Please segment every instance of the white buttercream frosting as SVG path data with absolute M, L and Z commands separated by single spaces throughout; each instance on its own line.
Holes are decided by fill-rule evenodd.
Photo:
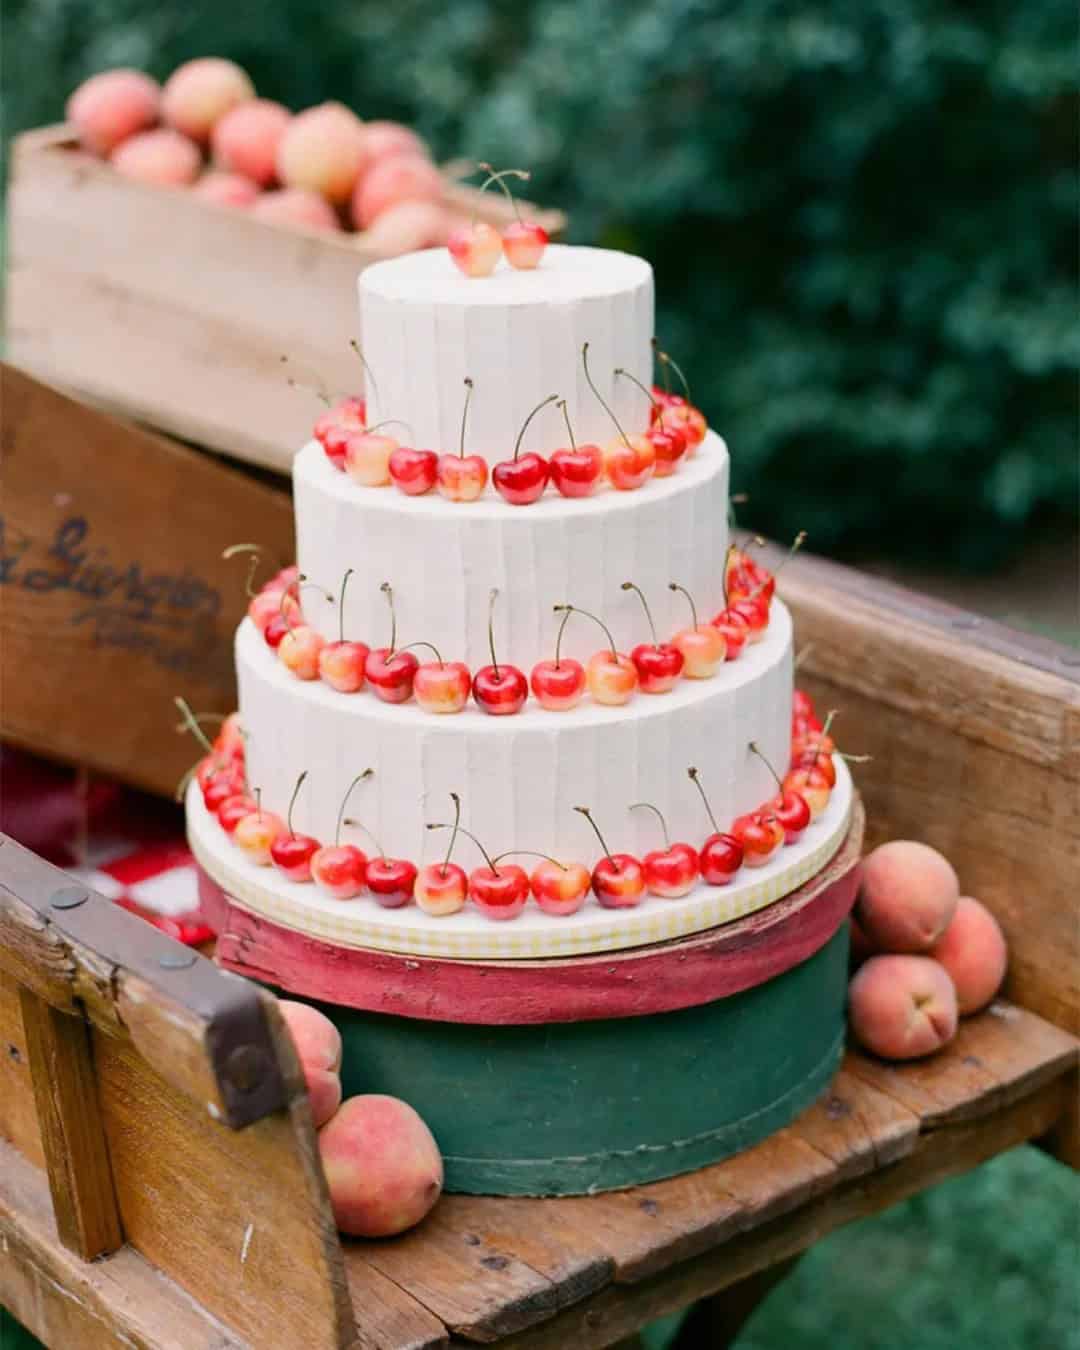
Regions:
M 754 739 L 782 774 L 789 755 L 793 636 L 788 611 L 775 599 L 767 636 L 707 681 L 682 680 L 669 695 L 637 695 L 622 708 L 583 703 L 569 712 L 550 712 L 531 701 L 519 715 L 491 718 L 472 703 L 461 714 L 437 717 L 414 704 L 384 704 L 368 691 L 346 696 L 319 682 L 300 682 L 279 662 L 248 619 L 238 631 L 236 651 L 250 785 L 260 788 L 267 808 L 283 813 L 300 772 L 309 771 L 294 813 L 295 828 L 330 842 L 343 795 L 355 775 L 372 766 L 375 777 L 357 788 L 348 811 L 375 832 L 387 853 L 421 862 L 437 857 L 447 838 L 424 831 L 425 822 L 448 819 L 451 790 L 462 796 L 464 823 L 477 832 L 491 852 L 532 849 L 594 864 L 599 844 L 573 805 L 590 805 L 612 849 L 640 854 L 663 843 L 653 814 L 627 810 L 632 801 L 649 801 L 665 813 L 673 838 L 699 844 L 710 831 L 702 804 L 685 771 L 696 765 L 722 828 L 776 791 L 768 770 L 747 748 Z M 480 861 L 471 843 L 461 841 L 462 861 L 470 867 Z
M 392 584 L 398 617 L 398 643 L 433 642 L 446 660 L 463 660 L 473 669 L 489 662 L 487 627 L 490 589 L 499 588 L 495 627 L 499 659 L 525 669 L 553 653 L 557 619 L 552 606 L 566 601 L 599 615 L 610 628 L 621 651 L 651 639 L 639 598 L 620 589 L 622 581 L 633 580 L 646 594 L 662 641 L 691 623 L 686 599 L 668 588 L 673 580 L 691 591 L 703 623 L 723 607 L 723 571 L 727 545 L 728 453 L 722 440 L 711 432 L 693 457 L 669 478 L 654 480 L 632 492 L 607 491 L 592 498 L 568 499 L 550 492 L 530 506 L 513 506 L 497 497 L 460 505 L 433 494 L 411 498 L 392 487 L 361 487 L 334 467 L 315 441 L 304 448 L 293 463 L 298 562 L 302 572 L 337 599 L 345 570 L 354 569 L 346 592 L 345 635 L 378 646 L 390 641 L 389 611 L 380 583 Z M 605 644 L 597 626 L 576 616 L 566 627 L 564 653 L 583 661 Z M 329 639 L 338 637 L 337 607 L 313 588 L 303 595 L 304 616 Z
M 553 392 L 565 398 L 577 441 L 605 443 L 616 435 L 612 423 L 586 384 L 581 359 L 583 343 L 590 343 L 589 364 L 595 383 L 628 432 L 648 426 L 648 399 L 627 380 L 613 375 L 622 366 L 648 387 L 651 381 L 654 316 L 652 268 L 642 259 L 610 250 L 551 245 L 536 270 L 519 272 L 502 262 L 490 278 L 464 278 L 444 248 L 415 253 L 365 268 L 359 280 L 363 353 L 374 378 L 366 387 L 371 424 L 391 417 L 410 423 L 412 445 L 440 451 L 457 451 L 466 377 L 475 381 L 466 437 L 466 453 L 480 453 L 492 464 L 509 456 L 520 428 L 531 410 Z M 553 405 L 532 422 L 522 448 L 547 454 L 568 443 L 563 419 Z

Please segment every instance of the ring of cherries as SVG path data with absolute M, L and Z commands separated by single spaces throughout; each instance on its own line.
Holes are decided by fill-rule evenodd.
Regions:
M 226 718 L 213 744 L 208 741 L 197 717 L 180 698 L 176 700 L 184 719 L 180 727 L 196 735 L 207 754 L 193 769 L 205 805 L 250 863 L 277 868 L 290 881 L 313 884 L 332 899 L 351 900 L 367 892 L 383 908 L 397 908 L 414 901 L 427 915 L 444 916 L 460 911 L 468 902 L 492 920 L 512 919 L 521 913 L 531 896 L 543 912 L 564 917 L 579 911 L 591 892 L 603 908 L 634 908 L 647 894 L 663 898 L 681 898 L 701 882 L 714 887 L 730 883 L 742 867 L 763 867 L 786 845 L 794 844 L 824 811 L 836 781 L 835 744 L 829 733 L 833 713 L 821 724 L 806 693 L 794 691 L 791 760 L 782 780 L 753 741 L 748 748 L 767 764 L 777 783 L 777 794 L 721 831 L 696 768 L 686 770 L 700 796 L 711 830 L 700 847 L 682 842 L 671 843 L 664 815 L 651 803 L 633 803 L 629 810 L 648 810 L 657 817 L 665 846 L 641 857 L 610 851 L 588 807 L 574 806 L 595 831 L 603 853 L 594 867 L 521 851 L 491 856 L 479 839 L 461 824 L 461 799 L 452 792 L 453 820 L 427 824 L 428 830 L 451 831 L 443 860 L 420 867 L 408 860 L 389 857 L 362 823 L 345 815 L 354 789 L 374 775 L 370 768 L 353 779 L 341 803 L 333 843 L 325 844 L 293 829 L 293 808 L 308 773 L 298 778 L 285 819 L 262 808 L 260 791 L 249 789 L 245 769 L 245 744 L 237 713 Z M 470 837 L 484 858 L 484 865 L 468 873 L 452 859 L 458 835 Z M 345 825 L 360 827 L 376 846 L 371 856 L 340 837 Z M 506 857 L 531 856 L 540 860 L 530 873 Z
M 646 597 L 632 581 L 623 582 L 622 589 L 638 594 L 652 638 L 633 647 L 629 654 L 620 652 L 602 619 L 571 604 L 555 605 L 554 613 L 561 615 L 553 657 L 536 663 L 528 678 L 520 668 L 498 661 L 494 637 L 494 616 L 498 591 L 491 590 L 488 629 L 491 663 L 473 672 L 461 661 L 447 661 L 431 643 L 417 642 L 398 647 L 392 587 L 384 582 L 381 588 L 391 611 L 390 645 L 376 648 L 344 636 L 344 599 L 352 568 L 345 573 L 338 596 L 339 638 L 329 643 L 315 628 L 303 622 L 300 592 L 312 584 L 293 567 L 283 569 L 252 596 L 247 613 L 285 668 L 302 681 L 322 680 L 340 693 L 355 694 L 367 688 L 384 702 L 403 703 L 413 699 L 424 712 L 443 715 L 462 712 L 471 696 L 482 711 L 492 715 L 512 715 L 522 710 L 530 692 L 543 709 L 568 712 L 588 693 L 594 703 L 613 706 L 626 704 L 636 693 L 659 694 L 671 691 L 681 678 L 700 680 L 713 677 L 723 664 L 766 636 L 776 577 L 745 550 L 732 546 L 725 561 L 724 608 L 707 623 L 701 623 L 692 595 L 675 581 L 668 585 L 688 602 L 691 623 L 666 642 L 659 642 Z M 591 621 L 603 631 L 607 643 L 584 664 L 562 655 L 561 642 L 568 622 L 574 614 Z M 256 545 L 234 545 L 225 554 L 251 551 L 253 569 L 259 559 Z M 428 651 L 432 659 L 421 662 L 414 650 Z M 791 552 L 800 548 L 805 535 L 798 535 Z
M 592 380 L 588 360 L 589 343 L 583 344 L 582 359 L 587 383 L 615 426 L 617 436 L 604 446 L 576 443 L 565 400 L 552 393 L 531 411 L 521 427 L 511 456 L 496 463 L 489 473 L 493 487 L 511 505 L 528 505 L 538 500 L 550 485 L 565 498 L 591 497 L 605 481 L 619 491 L 636 490 L 653 477 L 662 478 L 674 474 L 684 458 L 692 458 L 708 430 L 704 416 L 690 401 L 684 375 L 669 355 L 656 348 L 666 380 L 669 368 L 676 371 L 686 390 L 684 396 L 655 386 L 650 391 L 625 369 L 617 368 L 613 374 L 636 385 L 650 401 L 650 423 L 645 433 L 628 435 Z M 474 502 L 486 489 L 489 477 L 488 461 L 479 454 L 465 455 L 465 438 L 475 381 L 467 377 L 457 453 L 440 453 L 402 443 L 383 428 L 408 425 L 391 419 L 368 426 L 366 399 L 350 396 L 331 406 L 315 423 L 313 433 L 331 464 L 364 487 L 394 487 L 412 497 L 435 491 L 451 502 Z M 521 452 L 523 437 L 534 417 L 552 404 L 563 413 L 568 443 L 547 458 L 535 452 Z M 373 375 L 364 360 L 369 382 L 375 387 Z

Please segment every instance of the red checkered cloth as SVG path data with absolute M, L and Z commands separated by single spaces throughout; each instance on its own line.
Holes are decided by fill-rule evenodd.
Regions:
M 200 916 L 196 865 L 184 840 L 182 817 L 176 807 L 100 779 L 89 780 L 77 771 L 56 766 L 5 746 L 0 749 L 0 828 L 98 892 L 186 944 L 199 945 L 213 935 Z

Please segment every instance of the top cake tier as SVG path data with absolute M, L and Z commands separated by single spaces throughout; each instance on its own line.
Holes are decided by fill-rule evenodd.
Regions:
M 610 419 L 585 381 L 581 348 L 589 342 L 589 370 L 598 389 L 628 433 L 646 428 L 650 409 L 645 395 L 629 380 L 613 375 L 620 366 L 647 387 L 651 384 L 654 307 L 652 268 L 642 259 L 610 250 L 550 245 L 536 271 L 517 271 L 504 264 L 489 278 L 468 280 L 457 270 L 445 248 L 416 253 L 365 268 L 359 279 L 363 352 L 373 378 L 366 383 L 370 424 L 396 418 L 409 425 L 408 442 L 419 448 L 456 452 L 459 444 L 466 377 L 474 381 L 464 448 L 493 462 L 507 457 L 528 414 L 552 393 L 565 399 L 576 441 L 604 444 L 616 435 Z M 568 442 L 562 415 L 553 406 L 532 420 L 521 447 L 547 456 Z

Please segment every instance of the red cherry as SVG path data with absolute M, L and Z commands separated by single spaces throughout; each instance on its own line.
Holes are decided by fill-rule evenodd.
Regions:
M 783 830 L 785 841 L 789 845 L 797 842 L 811 822 L 811 812 L 806 799 L 798 792 L 789 789 L 782 791 L 762 808 L 763 812 L 769 812 L 774 815 Z
M 656 631 L 647 602 L 640 588 L 630 581 L 622 583 L 621 590 L 632 590 L 638 595 L 646 614 L 653 640 L 651 644 L 641 644 L 633 648 L 630 655 L 637 673 L 642 692 L 656 694 L 670 691 L 677 682 L 682 672 L 685 661 L 682 651 L 671 643 L 657 643 Z
M 835 787 L 836 781 L 836 771 L 833 759 L 830 754 L 822 752 L 806 752 L 796 758 L 792 759 L 791 770 L 813 770 L 825 779 L 830 788 Z
M 389 466 L 390 476 L 395 486 L 408 495 L 422 495 L 428 493 L 436 484 L 439 456 L 433 451 L 401 446 L 390 455 Z
M 534 871 L 530 883 L 533 896 L 542 912 L 562 917 L 577 912 L 583 905 L 591 885 L 591 877 L 589 872 L 580 862 L 563 865 L 551 859 L 544 859 Z
M 793 692 L 792 705 L 793 716 L 808 718 L 814 716 L 814 709 L 813 702 L 809 694 L 802 690 L 796 688 Z
M 733 824 L 731 831 L 743 847 L 745 865 L 749 867 L 762 866 L 768 862 L 784 843 L 784 830 L 770 810 L 761 810 L 738 817 Z
M 511 919 L 520 914 L 524 907 L 529 893 L 529 879 L 524 870 L 516 865 L 501 863 L 494 867 L 487 866 L 475 869 L 469 876 L 469 896 L 478 909 L 488 917 L 497 920 Z
M 440 494 L 452 501 L 463 502 L 476 500 L 483 492 L 487 482 L 488 468 L 486 460 L 480 455 L 465 456 L 465 437 L 468 413 L 475 382 L 467 376 L 464 381 L 466 389 L 459 442 L 458 454 L 445 453 L 439 456 L 437 463 L 437 484 Z
M 414 681 L 419 662 L 413 653 L 401 650 L 393 651 L 389 648 L 379 648 L 369 652 L 365 665 L 365 676 L 373 691 L 381 700 L 391 703 L 403 703 L 412 696 Z
M 208 780 L 203 792 L 203 802 L 209 812 L 216 813 L 229 797 L 245 792 L 245 780 L 243 770 L 234 763 L 233 767 L 221 771 Z
M 585 444 L 572 449 L 560 449 L 554 452 L 550 460 L 550 479 L 560 494 L 569 498 L 579 498 L 593 495 L 599 486 L 603 470 L 603 455 L 600 447 L 594 444 Z
M 670 476 L 674 473 L 687 448 L 687 441 L 683 431 L 658 423 L 653 425 L 647 435 L 655 450 L 655 477 L 660 478 Z
M 700 870 L 697 851 L 687 844 L 675 844 L 668 849 L 653 851 L 643 856 L 642 867 L 646 886 L 650 893 L 665 898 L 676 898 L 687 894 L 697 882 Z
M 358 692 L 364 685 L 367 660 L 371 651 L 363 642 L 338 641 L 326 644 L 318 653 L 318 668 L 321 679 L 339 692 L 348 693 Z
M 436 649 L 437 661 L 422 664 L 417 668 L 414 680 L 413 691 L 418 705 L 427 712 L 438 714 L 448 714 L 460 712 L 466 705 L 471 687 L 471 677 L 467 666 L 460 662 L 444 662 Z
M 264 630 L 263 635 L 265 642 L 272 649 L 276 650 L 289 630 L 288 622 L 282 614 L 278 613 L 271 617 Z
M 520 711 L 528 695 L 528 684 L 523 673 L 515 667 L 507 665 L 481 667 L 474 676 L 472 686 L 473 697 L 485 712 L 494 715 L 512 715 Z
M 586 678 L 584 667 L 578 662 L 569 658 L 562 658 L 554 661 L 548 660 L 539 662 L 531 671 L 530 686 L 534 695 L 542 707 L 550 710 L 563 711 L 572 708 L 578 704 L 585 690 Z
M 231 835 L 242 818 L 257 809 L 257 804 L 253 797 L 242 792 L 226 798 L 217 809 L 218 820 L 224 830 Z
M 601 859 L 594 868 L 592 874 L 592 888 L 600 904 L 607 908 L 626 908 L 638 906 L 645 890 L 645 878 L 641 863 L 631 855 L 618 853 Z
M 366 872 L 366 884 L 376 902 L 385 908 L 396 908 L 407 904 L 413 895 L 418 873 L 414 864 L 405 860 L 386 857 L 376 857 L 368 860 Z
M 468 277 L 484 277 L 491 274 L 498 262 L 502 247 L 502 242 L 498 233 L 492 226 L 484 222 L 474 222 L 454 230 L 448 238 L 447 249 L 456 266 Z
M 453 863 L 441 862 L 427 865 L 418 872 L 414 888 L 414 897 L 419 907 L 432 916 L 440 917 L 460 911 L 463 907 L 468 894 L 468 880 L 463 869 Z
M 346 442 L 349 435 L 364 428 L 366 424 L 366 404 L 364 399 L 352 397 L 343 400 L 326 412 L 316 421 L 313 434 L 322 445 L 327 458 L 340 470 L 344 470 Z
M 367 864 L 366 855 L 356 846 L 349 844 L 320 847 L 311 859 L 311 874 L 316 884 L 331 897 L 338 899 L 351 899 L 360 894 L 364 888 Z
M 549 480 L 550 472 L 548 461 L 537 453 L 528 452 L 514 459 L 497 463 L 492 472 L 492 482 L 496 489 L 505 500 L 514 505 L 530 504 L 540 498 Z
M 764 636 L 769 620 L 769 606 L 760 596 L 752 598 L 748 597 L 734 602 L 729 607 L 729 611 L 742 618 L 746 623 L 750 642 L 757 642 Z
M 232 757 L 210 753 L 200 760 L 196 768 L 195 777 L 199 787 L 204 792 L 211 782 L 222 773 L 234 773 L 237 767 Z
M 713 833 L 706 839 L 699 856 L 699 860 L 702 878 L 710 885 L 718 886 L 728 884 L 743 864 L 744 852 L 742 844 L 732 833 Z
M 832 786 L 825 774 L 818 767 L 799 767 L 790 771 L 783 779 L 782 790 L 798 792 L 805 799 L 810 809 L 812 819 L 816 820 L 827 807 L 831 794 Z
M 245 754 L 244 737 L 238 711 L 225 718 L 212 744 L 213 752 L 226 758 L 232 757 L 243 760 Z
M 307 882 L 312 880 L 311 860 L 320 847 L 319 841 L 307 835 L 291 833 L 287 833 L 278 836 L 271 845 L 270 852 L 272 861 L 285 875 L 288 879 L 297 882 Z
M 748 641 L 750 635 L 748 625 L 742 615 L 735 613 L 728 607 L 716 614 L 710 622 L 724 637 L 726 646 L 725 661 L 731 661 L 737 658 Z
M 517 220 L 503 230 L 503 253 L 512 267 L 524 270 L 530 270 L 537 267 L 549 242 L 548 232 L 540 225 L 530 222 Z

